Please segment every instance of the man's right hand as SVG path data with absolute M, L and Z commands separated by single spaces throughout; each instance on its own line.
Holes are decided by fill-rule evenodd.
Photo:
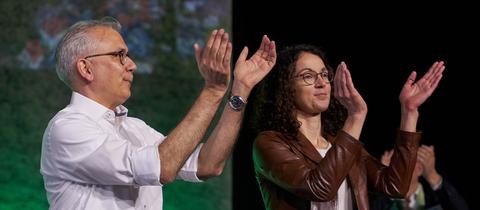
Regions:
M 205 89 L 210 90 L 222 97 L 225 93 L 227 91 L 230 79 L 230 69 L 231 63 L 232 45 L 229 41 L 229 35 L 222 29 L 219 30 L 214 30 L 210 36 L 208 40 L 204 49 L 202 50 L 198 44 L 194 44 L 195 51 L 195 55 L 197 63 L 198 68 L 202 76 L 205 80 Z

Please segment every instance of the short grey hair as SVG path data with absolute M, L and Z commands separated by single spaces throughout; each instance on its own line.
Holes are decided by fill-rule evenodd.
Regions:
M 94 44 L 91 44 L 95 41 L 87 32 L 91 29 L 97 27 L 103 27 L 112 28 L 120 33 L 121 25 L 114 17 L 105 17 L 99 20 L 91 20 L 79 21 L 70 27 L 60 41 L 56 49 L 55 55 L 56 61 L 56 71 L 59 79 L 72 89 L 71 83 L 76 71 L 76 61 L 83 56 L 92 51 Z

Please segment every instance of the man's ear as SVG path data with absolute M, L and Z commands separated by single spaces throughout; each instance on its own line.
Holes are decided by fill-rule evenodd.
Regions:
M 90 82 L 94 79 L 94 76 L 92 71 L 91 70 L 91 64 L 88 60 L 84 59 L 80 59 L 76 62 L 77 72 L 79 73 L 80 77 Z

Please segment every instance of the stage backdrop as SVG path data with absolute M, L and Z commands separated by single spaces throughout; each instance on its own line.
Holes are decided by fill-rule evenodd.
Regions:
M 129 115 L 140 118 L 162 133 L 168 134 L 187 112 L 203 85 L 203 80 L 198 72 L 193 54 L 193 43 L 198 42 L 203 46 L 205 40 L 212 29 L 221 27 L 229 31 L 231 27 L 231 2 L 220 0 L 85 0 L 44 0 L 40 1 L 14 0 L 5 0 L 0 3 L 0 11 L 3 15 L 0 19 L 1 30 L 0 35 L 0 199 L 0 209 L 47 209 L 48 205 L 41 175 L 39 171 L 42 136 L 48 122 L 54 114 L 68 104 L 72 92 L 59 81 L 54 70 L 54 60 L 52 56 L 56 45 L 68 26 L 79 20 L 112 16 L 122 23 L 122 32 L 131 54 L 138 66 L 132 90 L 132 96 L 125 105 L 129 108 Z M 164 210 L 197 209 L 231 209 L 231 164 L 227 164 L 222 176 L 211 179 L 207 182 L 194 184 L 181 181 L 177 181 L 164 187 Z

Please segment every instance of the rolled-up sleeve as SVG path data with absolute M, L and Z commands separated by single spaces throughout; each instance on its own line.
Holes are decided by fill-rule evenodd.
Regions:
M 159 157 L 158 148 L 158 144 L 153 146 L 148 146 L 136 149 L 136 151 L 132 152 L 131 162 L 132 164 L 132 169 L 135 182 L 139 185 L 162 185 L 159 181 L 160 173 L 160 167 L 161 162 Z
M 203 144 L 200 144 L 189 157 L 177 175 L 177 179 L 179 179 L 192 182 L 204 182 L 197 177 L 198 163 L 198 158 Z

